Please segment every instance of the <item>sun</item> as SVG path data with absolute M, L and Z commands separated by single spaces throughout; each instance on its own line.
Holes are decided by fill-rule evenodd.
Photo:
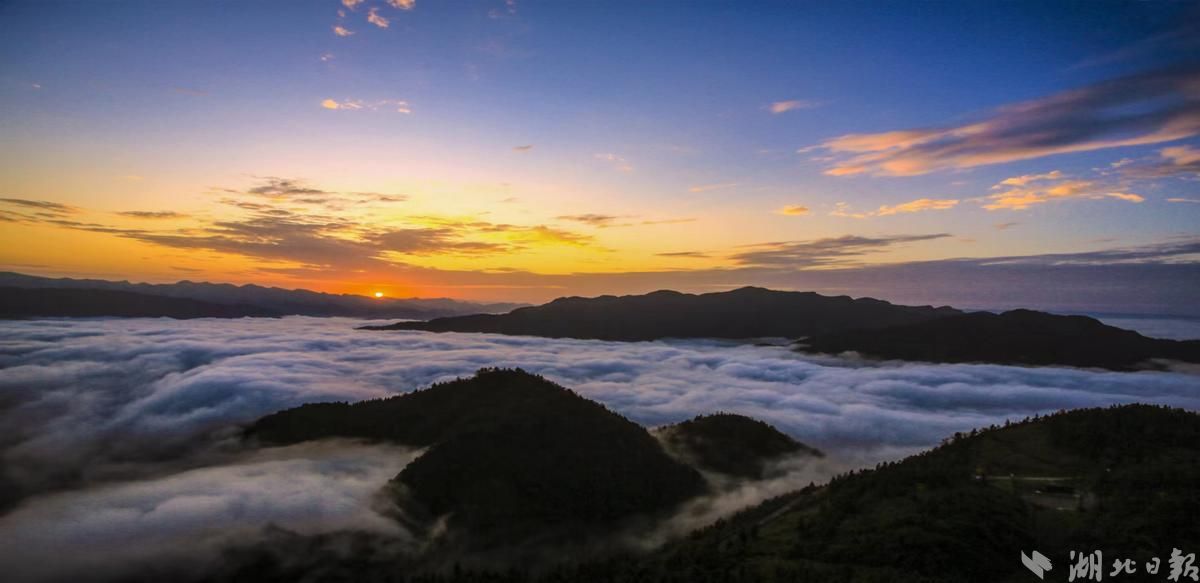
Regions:
M 373 294 L 375 298 L 381 298 L 384 296 L 383 292 L 378 291 Z

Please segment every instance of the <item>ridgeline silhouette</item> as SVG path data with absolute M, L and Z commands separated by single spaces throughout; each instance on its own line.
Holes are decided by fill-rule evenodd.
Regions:
M 853 299 L 847 296 L 824 296 L 811 292 L 774 291 L 755 287 L 746 287 L 731 291 L 696 295 L 664 290 L 642 295 L 561 298 L 540 306 L 520 308 L 505 314 L 484 314 L 441 318 L 420 322 L 402 322 L 385 326 L 366 326 L 366 330 L 420 330 L 438 332 L 474 332 L 551 337 L 627 341 L 698 337 L 732 339 L 775 337 L 791 338 L 854 329 L 873 329 L 893 325 L 916 323 L 962 313 L 950 307 L 901 306 L 869 298 Z
M 843 331 L 814 336 L 803 341 L 802 350 L 824 353 L 840 353 L 850 351 L 877 358 L 954 363 L 972 362 L 1023 365 L 1061 365 L 1126 370 L 1156 367 L 1153 359 L 1168 359 L 1200 363 L 1200 340 L 1182 341 L 1148 338 L 1136 332 L 1106 325 L 1090 317 L 1054 315 L 1030 310 L 1013 310 L 1002 314 L 972 313 L 930 321 L 872 330 Z

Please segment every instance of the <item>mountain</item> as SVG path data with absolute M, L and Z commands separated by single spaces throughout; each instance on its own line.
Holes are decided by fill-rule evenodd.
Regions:
M 43 289 L 0 287 L 0 318 L 53 317 L 167 317 L 181 319 L 211 317 L 217 318 L 268 317 L 280 316 L 278 312 L 254 306 L 220 304 L 184 298 L 176 298 L 113 290 L 48 288 Z
M 1159 557 L 1164 577 L 1172 548 L 1194 553 L 1200 541 L 1200 414 L 1146 404 L 1062 412 L 953 435 L 938 447 L 902 460 L 840 475 L 824 486 L 812 485 L 758 504 L 648 553 L 625 552 L 599 559 L 548 554 L 498 570 L 470 567 L 428 572 L 364 534 L 336 534 L 311 537 L 278 532 L 272 542 L 237 551 L 219 580 L 309 581 L 558 582 L 849 582 L 915 581 L 928 583 L 1029 581 L 1033 576 L 1021 563 L 1020 554 L 1039 551 L 1054 563 L 1048 579 L 1066 580 L 1071 552 L 1103 552 L 1103 568 L 1110 569 L 1114 559 L 1134 559 L 1140 574 L 1146 561 Z M 304 419 L 274 418 L 274 426 L 293 438 L 317 417 L 308 405 Z M 689 431 L 707 435 L 722 427 L 749 427 L 745 421 L 717 416 L 718 422 L 700 420 Z M 482 480 L 486 488 L 498 484 L 490 466 L 485 475 L 468 476 L 474 466 L 463 465 L 455 478 Z M 416 417 L 404 413 L 390 430 L 378 425 L 364 434 L 406 433 L 405 424 Z M 391 399 L 356 405 L 323 406 L 318 408 L 372 410 Z M 417 431 L 452 434 L 459 430 L 436 430 L 434 421 Z M 466 387 L 478 381 L 466 379 L 449 385 Z M 589 503 L 583 496 L 564 507 Z M 561 478 L 552 470 L 544 483 Z M 329 434 L 331 425 L 314 433 Z M 555 451 L 553 441 L 541 445 Z
M 770 462 L 797 455 L 823 457 L 823 453 L 797 441 L 764 422 L 741 415 L 726 413 L 702 415 L 681 423 L 660 428 L 656 433 L 669 450 L 701 469 L 743 478 L 760 479 L 767 477 Z
M 1021 552 L 1039 551 L 1054 562 L 1047 579 L 1065 580 L 1071 552 L 1102 551 L 1106 570 L 1116 558 L 1134 559 L 1140 574 L 1145 561 L 1158 556 L 1165 565 L 1173 547 L 1193 553 L 1200 540 L 1200 414 L 1140 404 L 1113 408 L 1077 410 L 955 436 L 936 449 L 870 470 L 843 475 L 825 486 L 807 488 L 766 502 L 668 546 L 638 565 L 618 561 L 594 565 L 588 574 L 574 577 L 575 581 L 760 581 L 764 582 L 851 581 L 1028 581 L 1033 577 L 1018 560 Z
M 249 309 L 253 308 L 276 315 L 337 316 L 347 317 L 424 319 L 463 314 L 506 312 L 523 304 L 505 303 L 483 304 L 446 299 L 420 299 L 371 298 L 347 294 L 330 294 L 297 289 L 293 290 L 249 284 L 240 286 L 235 285 L 185 281 L 169 284 L 155 284 L 87 279 L 47 278 L 9 272 L 0 272 L 0 287 L 36 289 L 112 290 L 155 296 L 184 299 Z
M 394 479 L 391 493 L 415 528 L 432 529 L 440 516 L 448 516 L 443 544 L 476 550 L 536 539 L 558 543 L 579 540 L 616 528 L 626 519 L 669 511 L 680 503 L 705 491 L 705 484 L 699 473 L 669 456 L 644 428 L 546 379 L 518 370 L 486 369 L 469 379 L 460 379 L 396 397 L 352 404 L 338 403 L 306 405 L 262 418 L 247 430 L 247 437 L 269 444 L 287 444 L 330 437 L 359 438 L 429 448 Z
M 1014 310 L 998 314 L 981 312 L 873 330 L 849 330 L 816 335 L 803 341 L 802 350 L 821 353 L 839 353 L 851 351 L 878 358 L 957 363 L 970 362 L 1025 365 L 1058 365 L 1130 370 L 1151 366 L 1150 359 L 1169 359 L 1200 363 L 1200 341 L 1180 341 L 1148 338 L 1136 332 L 1108 326 L 1090 317 L 1056 315 L 1028 310 Z
M 634 341 L 674 337 L 703 337 L 737 339 L 765 337 L 795 337 L 854 329 L 872 329 L 892 325 L 917 323 L 962 313 L 949 307 L 908 307 L 868 298 L 855 299 L 845 296 L 829 297 L 810 292 L 788 292 L 746 287 L 732 291 L 696 295 L 670 291 L 659 291 L 644 295 L 561 298 L 540 306 L 517 309 L 502 315 L 476 315 L 440 318 L 424 322 L 403 322 L 386 326 L 367 326 L 371 330 L 421 330 L 437 332 L 477 332 L 550 337 Z

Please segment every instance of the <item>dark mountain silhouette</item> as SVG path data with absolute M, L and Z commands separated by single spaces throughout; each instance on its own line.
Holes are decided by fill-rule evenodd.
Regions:
M 633 341 L 673 337 L 703 337 L 737 339 L 764 337 L 795 337 L 853 329 L 869 329 L 920 322 L 962 313 L 952 308 L 908 307 L 868 298 L 853 299 L 846 296 L 829 297 L 810 292 L 787 292 L 747 287 L 731 291 L 696 295 L 670 291 L 660 291 L 638 296 L 602 296 L 594 298 L 571 297 L 558 299 L 544 305 L 517 309 L 503 315 L 476 315 L 440 318 L 424 322 L 403 322 L 387 326 L 368 326 L 372 330 L 422 330 L 438 332 L 478 332 L 551 337 Z
M 656 433 L 669 449 L 700 469 L 717 472 L 737 477 L 760 479 L 766 477 L 769 462 L 789 456 L 804 455 L 823 457 L 823 453 L 797 441 L 764 422 L 740 415 L 727 413 L 707 414 L 681 423 L 660 428 Z
M 164 297 L 259 309 L 275 315 L 340 316 L 344 317 L 424 319 L 465 314 L 505 312 L 523 305 L 508 303 L 483 304 L 446 299 L 421 299 L 372 298 L 346 294 L 339 295 L 297 289 L 293 290 L 249 284 L 240 286 L 229 284 L 183 281 L 170 284 L 155 284 L 87 279 L 47 278 L 3 271 L 0 275 L 0 287 L 44 289 L 112 290 Z
M 1158 556 L 1164 569 L 1173 548 L 1191 552 L 1200 541 L 1200 414 L 1150 405 L 1129 405 L 1099 409 L 1076 410 L 954 435 L 936 448 L 906 459 L 838 476 L 825 486 L 811 486 L 761 503 L 648 554 L 620 554 L 600 560 L 566 561 L 561 557 L 517 565 L 497 571 L 461 568 L 429 572 L 366 535 L 340 534 L 308 537 L 280 532 L 275 541 L 231 554 L 221 580 L 290 581 L 303 576 L 316 581 L 525 582 L 765 582 L 769 583 L 918 581 L 931 583 L 1023 581 L 1033 577 L 1020 562 L 1020 553 L 1036 550 L 1052 559 L 1054 579 L 1065 578 L 1071 552 L 1102 550 L 1106 569 L 1117 559 L 1133 559 L 1139 567 Z
M 706 489 L 699 473 L 672 458 L 644 428 L 546 379 L 517 370 L 489 369 L 472 378 L 456 380 L 397 397 L 351 404 L 339 403 L 307 405 L 265 417 L 248 429 L 248 436 L 266 443 L 285 444 L 329 437 L 361 438 L 430 448 L 395 478 L 392 492 L 409 517 L 430 525 L 439 516 L 449 516 L 450 539 L 475 550 L 534 538 L 579 539 L 616 526 L 624 519 L 667 511 Z
M 98 289 L 24 288 L 0 287 L 0 318 L 54 317 L 167 317 L 180 319 L 209 317 L 224 318 L 279 316 L 278 312 L 255 306 L 220 304 L 184 298 L 174 298 L 122 291 Z
M 595 571 L 577 581 L 946 581 L 1018 581 L 1033 577 L 1019 561 L 1019 552 L 1036 549 L 1054 561 L 1054 578 L 1065 578 L 1070 552 L 1101 550 L 1109 568 L 1114 558 L 1133 558 L 1139 566 L 1155 555 L 1165 563 L 1173 548 L 1194 549 L 1200 539 L 1200 419 L 1196 413 L 1144 405 L 1133 405 L 1104 409 L 1078 410 L 955 436 L 940 448 L 871 470 L 843 475 L 824 487 L 811 487 L 767 502 L 673 544 L 638 566 L 616 563 L 594 566 Z
M 1062 316 L 1027 310 L 1013 310 L 1002 314 L 976 313 L 867 331 L 843 331 L 813 336 L 804 341 L 802 349 L 813 352 L 836 353 L 851 351 L 878 358 L 960 363 L 971 362 L 1025 365 L 1060 365 L 1128 370 L 1146 366 L 1150 359 L 1170 359 L 1200 363 L 1200 341 L 1179 341 L 1148 338 L 1136 332 L 1108 326 L 1092 318 L 1081 316 Z

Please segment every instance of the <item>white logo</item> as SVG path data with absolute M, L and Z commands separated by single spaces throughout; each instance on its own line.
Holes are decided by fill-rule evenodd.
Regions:
M 1052 566 L 1051 562 L 1047 557 L 1036 551 L 1032 551 L 1032 557 L 1028 556 L 1023 552 L 1021 552 L 1021 559 L 1023 564 L 1027 568 L 1041 579 L 1044 577 L 1044 572 L 1052 570 Z

